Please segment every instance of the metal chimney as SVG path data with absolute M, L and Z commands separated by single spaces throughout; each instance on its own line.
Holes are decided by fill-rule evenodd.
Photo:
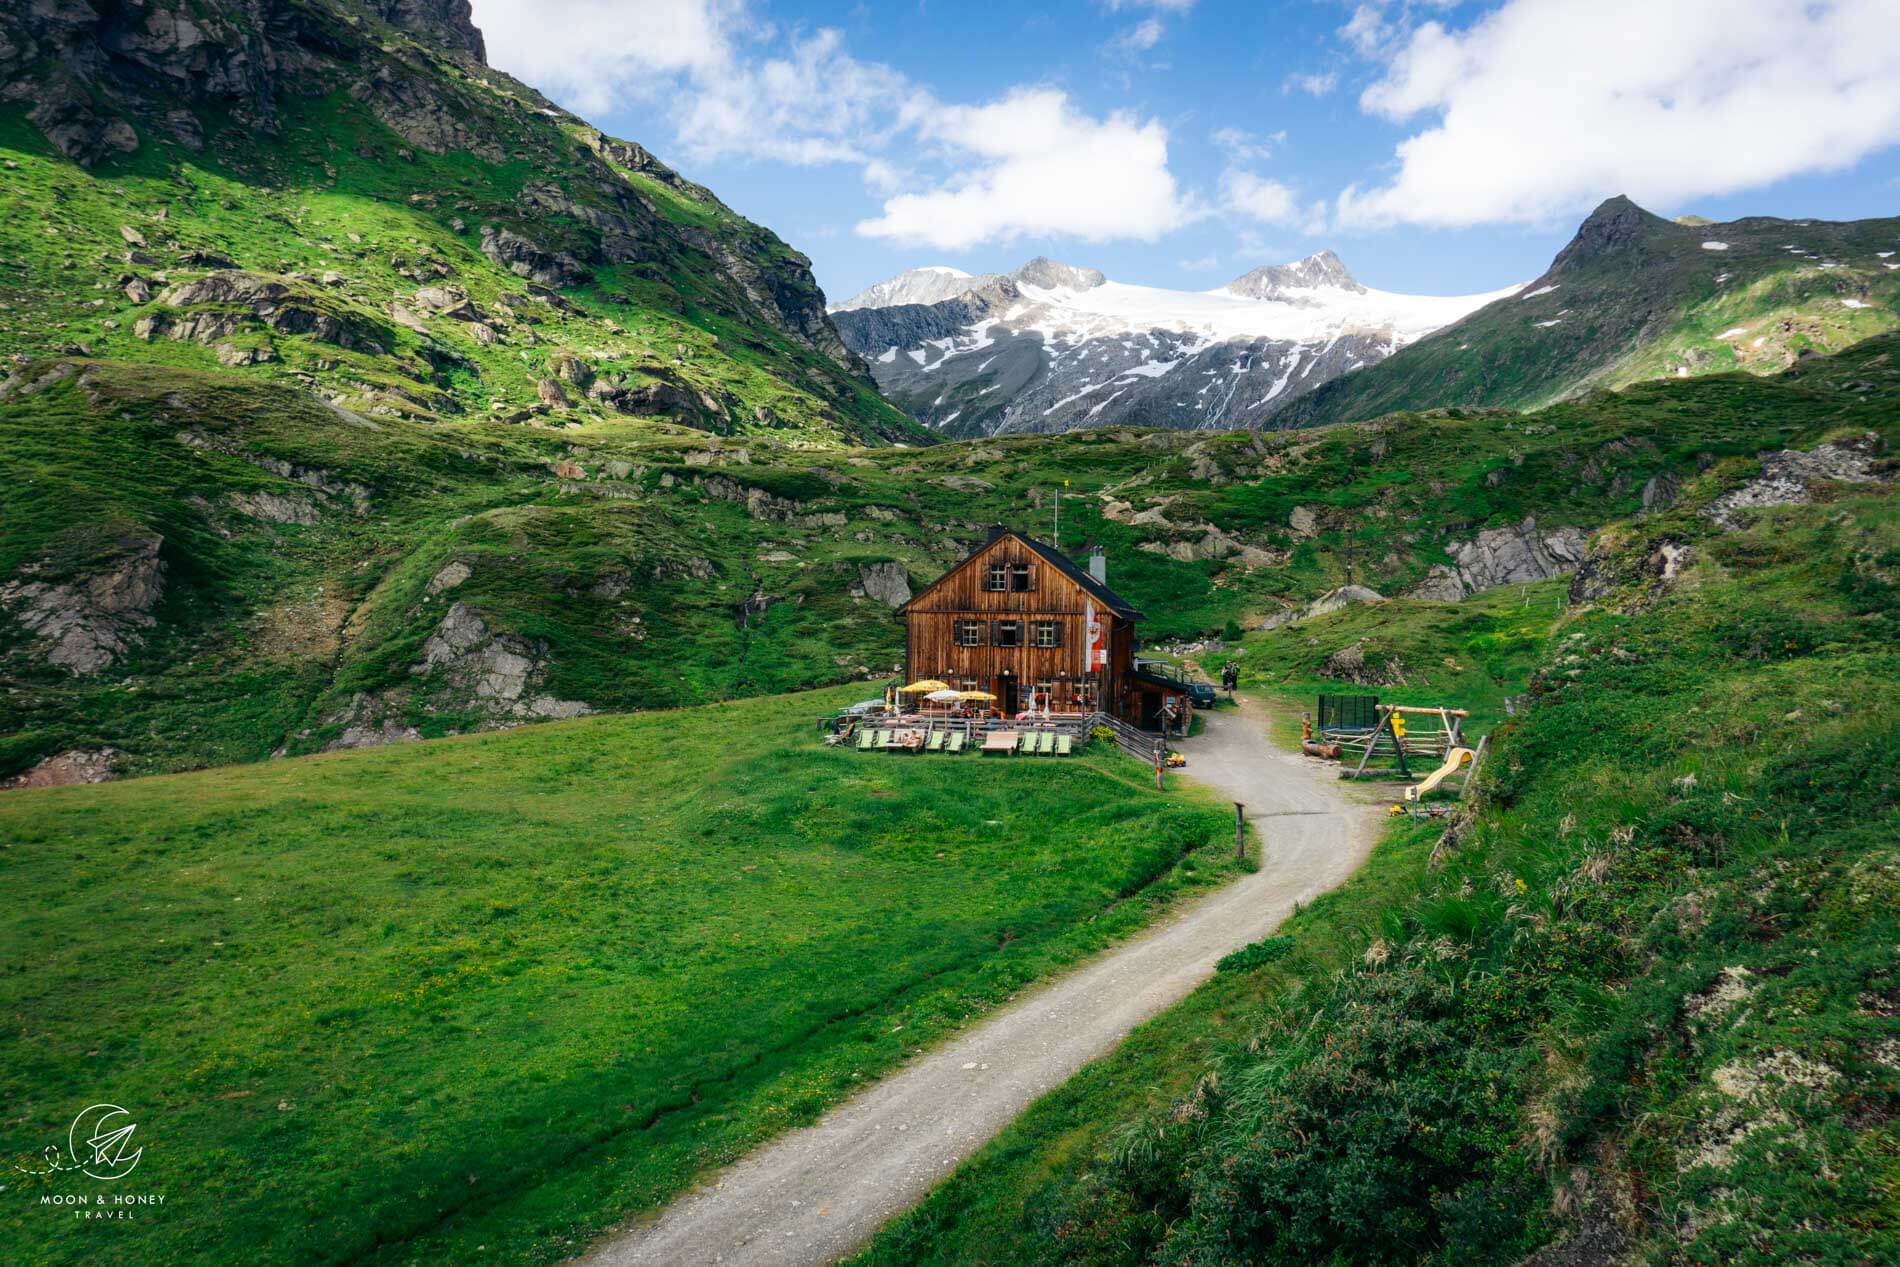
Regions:
M 1088 558 L 1088 570 L 1091 577 L 1098 585 L 1106 586 L 1106 566 L 1104 550 L 1097 545 L 1091 549 Z

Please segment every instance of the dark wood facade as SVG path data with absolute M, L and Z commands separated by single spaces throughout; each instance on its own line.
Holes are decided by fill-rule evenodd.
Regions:
M 1135 688 L 1133 661 L 1137 612 L 1087 571 L 1052 548 L 1015 532 L 999 530 L 991 539 L 900 609 L 907 627 L 906 680 L 941 679 L 957 689 L 986 691 L 996 696 L 994 707 L 1005 715 L 1046 706 L 1057 712 L 1103 711 L 1139 722 L 1146 702 Z M 1089 665 L 1091 611 L 1100 626 L 1105 665 Z

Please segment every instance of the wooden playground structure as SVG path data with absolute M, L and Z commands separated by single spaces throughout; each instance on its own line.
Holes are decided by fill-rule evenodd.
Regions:
M 1463 771 L 1460 797 L 1477 772 L 1489 736 L 1481 737 L 1476 746 L 1468 746 L 1462 733 L 1468 710 L 1450 707 L 1380 704 L 1374 696 L 1320 695 L 1318 728 L 1309 713 L 1303 720 L 1302 749 L 1312 755 L 1341 761 L 1340 778 L 1388 777 L 1385 769 L 1368 770 L 1375 758 L 1390 758 L 1400 778 L 1419 781 L 1413 760 L 1430 757 L 1432 767 L 1421 780 L 1405 789 L 1405 800 L 1411 807 L 1453 775 Z

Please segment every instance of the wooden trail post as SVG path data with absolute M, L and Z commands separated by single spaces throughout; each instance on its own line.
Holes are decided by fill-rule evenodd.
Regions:
M 1235 822 L 1236 862 L 1244 862 L 1244 829 L 1243 804 L 1239 802 L 1234 802 Z

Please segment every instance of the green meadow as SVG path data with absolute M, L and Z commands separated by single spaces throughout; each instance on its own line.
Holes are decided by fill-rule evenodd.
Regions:
M 80 1263 L 98 1254 L 98 1228 L 20 1197 L 67 1190 L 63 1179 L 21 1175 L 84 1106 L 107 1099 L 130 1110 L 145 1148 L 135 1184 L 167 1196 L 163 1213 L 113 1229 L 116 1260 L 144 1264 L 543 1262 L 570 1255 L 600 1228 L 665 1201 L 696 1175 L 817 1112 L 1042 975 L 1138 927 L 1173 896 L 1230 875 L 1224 812 L 1182 785 L 1158 796 L 1138 766 L 1101 747 L 1072 760 L 872 755 L 822 747 L 814 718 L 863 692 L 840 688 L 671 713 L 609 718 L 91 787 L 13 793 L 0 800 L 0 1089 L 8 1194 L 0 1262 Z

